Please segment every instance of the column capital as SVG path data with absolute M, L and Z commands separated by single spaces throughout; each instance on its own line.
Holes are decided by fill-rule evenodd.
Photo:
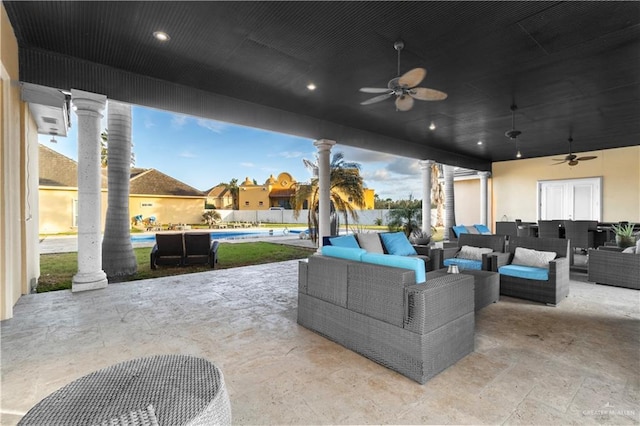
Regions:
M 491 172 L 485 171 L 480 171 L 476 173 L 482 178 L 487 178 L 491 176 Z
M 434 164 L 437 162 L 433 160 L 419 160 L 419 164 L 421 169 L 424 169 L 429 168 Z
M 331 147 L 336 144 L 336 141 L 325 139 L 320 139 L 313 142 L 314 146 L 316 146 L 319 152 L 320 151 L 330 151 Z
M 73 105 L 77 114 L 79 111 L 100 113 L 105 109 L 107 98 L 106 96 L 80 90 L 72 89 L 71 92 Z

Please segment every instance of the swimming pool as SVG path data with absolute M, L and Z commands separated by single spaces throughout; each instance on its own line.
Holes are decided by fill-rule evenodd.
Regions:
M 212 239 L 219 240 L 227 240 L 244 239 L 264 237 L 281 237 L 290 234 L 299 234 L 305 230 L 303 229 L 274 228 L 276 229 L 258 231 L 254 230 L 243 231 L 239 230 L 233 231 L 214 231 L 210 232 Z M 131 243 L 155 242 L 155 235 L 145 234 L 143 235 L 131 235 Z M 207 232 L 204 230 L 193 230 L 193 232 Z

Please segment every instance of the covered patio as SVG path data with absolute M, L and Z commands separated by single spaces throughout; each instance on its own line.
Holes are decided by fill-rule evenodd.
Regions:
M 122 361 L 158 354 L 186 354 L 208 358 L 222 370 L 230 396 L 234 424 L 581 424 L 604 423 L 627 424 L 640 422 L 639 398 L 640 384 L 637 347 L 640 343 L 638 292 L 634 290 L 587 283 L 586 274 L 572 272 L 570 296 L 556 308 L 506 297 L 476 314 L 475 351 L 422 386 L 296 324 L 297 306 L 297 261 L 277 263 L 109 285 L 106 289 L 77 293 L 66 291 L 25 295 L 16 304 L 13 318 L 2 322 L 2 424 L 14 424 L 32 406 L 52 392 L 79 377 Z

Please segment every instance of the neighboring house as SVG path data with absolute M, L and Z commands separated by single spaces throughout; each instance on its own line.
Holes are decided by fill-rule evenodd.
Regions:
M 226 185 L 218 185 L 206 191 L 204 191 L 206 195 L 206 202 L 207 206 L 212 206 L 216 209 L 226 209 L 233 210 L 233 198 L 230 191 Z
M 146 219 L 153 217 L 161 224 L 194 223 L 202 223 L 202 214 L 206 197 L 204 193 L 155 169 L 131 168 L 129 213 L 132 218 L 139 215 Z M 77 179 L 77 163 L 73 160 L 41 144 L 39 144 L 39 233 L 44 234 L 51 234 L 73 232 L 77 231 L 77 202 L 78 198 Z M 101 222 L 104 226 L 107 207 L 107 169 L 102 169 L 102 191 Z
M 281 207 L 287 209 L 291 209 L 291 199 L 295 193 L 297 186 L 301 185 L 288 172 L 281 172 L 276 179 L 272 175 L 261 185 L 257 185 L 247 176 L 245 180 L 239 187 L 239 210 L 267 210 L 273 207 Z M 374 209 L 374 190 L 365 188 L 364 192 L 365 205 L 362 209 Z

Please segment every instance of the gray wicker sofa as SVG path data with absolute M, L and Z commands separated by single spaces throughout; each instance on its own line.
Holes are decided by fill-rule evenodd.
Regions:
M 474 350 L 474 280 L 472 276 L 460 274 L 449 274 L 417 284 L 414 270 L 378 265 L 314 254 L 306 261 L 300 261 L 299 268 L 298 318 L 299 324 L 422 384 Z
M 605 247 L 601 247 L 597 250 L 591 249 L 588 252 L 588 280 L 595 283 L 623 287 L 634 289 L 640 289 L 640 253 L 624 253 L 614 250 L 609 250 Z M 640 246 L 639 242 L 636 246 Z

